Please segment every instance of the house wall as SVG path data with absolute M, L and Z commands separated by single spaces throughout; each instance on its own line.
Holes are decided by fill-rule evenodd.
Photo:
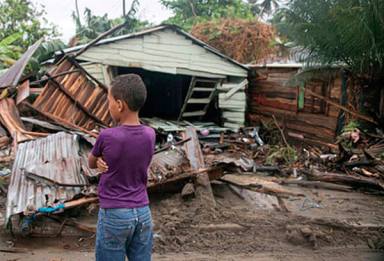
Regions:
M 218 105 L 221 112 L 221 116 L 224 127 L 235 129 L 235 130 L 245 125 L 245 114 L 247 105 L 246 98 L 246 90 L 248 83 L 248 79 L 241 78 L 234 81 L 222 84 L 218 89 Z
M 112 79 L 111 80 L 111 76 L 108 70 L 108 67 L 109 66 L 98 63 L 94 63 L 84 62 L 86 63 L 81 63 L 81 66 L 90 74 L 100 82 L 108 86 L 110 83 Z
M 229 76 L 247 77 L 247 70 L 238 66 L 194 43 L 192 41 L 170 29 L 165 29 L 133 38 L 125 39 L 92 47 L 76 58 L 85 61 L 99 63 L 113 66 L 142 68 L 147 70 L 175 74 L 180 74 L 194 76 L 217 78 L 225 78 Z
M 247 117 L 251 125 L 259 124 L 261 120 L 271 120 L 271 116 L 274 115 L 284 128 L 288 138 L 292 139 L 305 141 L 311 143 L 331 143 L 335 140 L 339 111 L 339 109 L 311 95 L 304 91 L 304 104 L 300 109 L 298 98 L 299 100 L 300 87 L 290 87 L 286 84 L 290 78 L 298 72 L 298 68 L 252 68 L 249 78 L 248 99 L 248 110 Z M 309 89 L 325 97 L 334 102 L 339 103 L 340 101 L 342 80 L 339 76 L 330 81 L 312 80 L 306 84 L 305 89 Z

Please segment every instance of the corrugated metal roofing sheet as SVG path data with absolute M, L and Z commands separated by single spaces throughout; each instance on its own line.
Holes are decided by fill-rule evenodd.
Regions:
M 83 173 L 90 171 L 82 158 L 79 140 L 80 136 L 62 132 L 47 137 L 19 144 L 16 157 L 14 163 L 8 191 L 6 215 L 6 221 L 14 214 L 22 213 L 28 206 L 32 206 L 36 209 L 57 201 L 63 202 L 71 199 L 82 191 L 86 186 L 87 180 Z M 59 186 L 57 183 L 64 184 Z
M 77 126 L 90 130 L 94 129 L 97 123 L 107 126 L 111 126 L 112 120 L 108 110 L 107 95 L 107 90 L 87 77 L 86 73 L 79 65 L 69 58 L 65 58 L 59 63 L 52 72 L 52 76 L 67 72 L 67 74 L 54 79 L 50 77 L 43 91 L 33 103 L 33 107 L 42 112 L 47 113 L 63 120 L 63 122 L 68 121 Z
M 13 99 L 11 98 L 5 98 L 0 100 L 0 122 L 8 131 L 17 142 L 20 142 L 33 139 L 37 137 L 44 137 L 48 135 L 44 133 L 32 132 L 26 130 L 25 127 L 20 118 L 18 110 Z
M 5 72 L 0 76 L 0 88 L 3 88 L 17 85 L 26 65 L 27 65 L 30 59 L 34 53 L 40 45 L 42 41 L 42 39 L 33 44 L 22 56 L 21 56 L 19 60 L 17 60 L 15 64 L 14 64 Z

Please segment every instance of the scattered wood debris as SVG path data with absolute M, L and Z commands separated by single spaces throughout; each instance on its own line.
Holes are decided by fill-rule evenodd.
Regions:
M 148 174 L 148 191 L 153 192 L 177 191 L 185 199 L 192 199 L 206 213 L 215 215 L 217 203 L 213 194 L 210 181 L 225 183 L 241 197 L 248 197 L 242 190 L 254 191 L 268 198 L 264 200 L 271 206 L 285 212 L 289 212 L 289 205 L 284 200 L 288 198 L 304 198 L 311 208 L 321 208 L 320 203 L 311 201 L 300 191 L 301 187 L 317 188 L 347 192 L 357 189 L 377 193 L 384 193 L 384 134 L 378 130 L 374 133 L 364 132 L 357 128 L 343 132 L 336 143 L 333 138 L 337 126 L 336 118 L 342 107 L 333 110 L 327 102 L 319 102 L 319 96 L 309 92 L 312 98 L 310 104 L 304 103 L 302 112 L 297 110 L 296 104 L 270 98 L 276 93 L 290 100 L 297 98 L 296 90 L 279 90 L 273 83 L 283 77 L 277 72 L 271 81 L 250 79 L 251 83 L 262 81 L 262 96 L 250 89 L 250 117 L 257 116 L 261 122 L 251 121 L 254 126 L 244 127 L 244 110 L 247 100 L 245 93 L 248 79 L 233 85 L 215 83 L 215 91 L 219 89 L 218 106 L 223 109 L 223 117 L 227 119 L 223 127 L 211 122 L 179 120 L 174 121 L 157 118 L 143 118 L 142 122 L 155 129 L 157 137 L 157 147 Z M 113 126 L 107 103 L 107 87 L 98 81 L 70 56 L 66 55 L 60 60 L 55 68 L 42 79 L 34 82 L 43 85 L 33 103 L 29 103 L 30 88 L 28 80 L 14 84 L 17 94 L 3 90 L 0 102 L 0 191 L 7 195 L 7 212 L 5 217 L 8 224 L 19 224 L 24 234 L 33 234 L 33 223 L 36 217 L 50 217 L 59 222 L 61 227 L 54 233 L 59 236 L 66 225 L 94 233 L 94 228 L 67 218 L 62 214 L 74 209 L 97 208 L 98 172 L 87 167 L 87 156 L 101 129 Z M 291 130 L 301 131 L 307 140 L 307 134 L 314 133 L 315 146 L 303 144 L 290 144 Z M 229 223 L 195 228 L 204 231 L 229 230 L 245 230 L 246 226 Z M 303 235 L 316 243 L 312 231 L 302 230 Z M 327 116 L 315 114 L 317 110 L 327 111 Z M 21 222 L 11 222 L 14 216 L 21 218 Z M 309 207 L 303 203 L 302 209 Z M 7 189 L 3 181 L 9 184 Z M 264 120 L 269 117 L 270 123 Z M 284 123 L 285 116 L 289 121 Z

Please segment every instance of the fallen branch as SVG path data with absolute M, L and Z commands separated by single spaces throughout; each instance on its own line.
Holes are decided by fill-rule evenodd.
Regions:
M 295 180 L 282 180 L 278 183 L 285 185 L 290 185 L 292 184 L 301 186 L 305 187 L 318 188 L 334 190 L 342 191 L 347 192 L 351 191 L 352 188 L 348 186 L 342 185 L 338 185 L 336 184 L 319 181 L 315 181 Z
M 283 140 L 287 147 L 291 147 L 290 146 L 287 141 L 283 131 L 280 127 L 275 117 L 275 115 L 272 115 L 272 117 L 276 126 L 280 132 Z
M 346 184 L 356 187 L 368 187 L 381 190 L 384 190 L 384 185 L 380 182 L 374 179 L 369 178 L 365 177 L 360 177 L 343 174 L 335 173 L 321 172 L 318 170 L 314 169 L 310 172 L 306 171 L 304 172 L 308 177 L 311 180 L 319 181 L 332 182 Z

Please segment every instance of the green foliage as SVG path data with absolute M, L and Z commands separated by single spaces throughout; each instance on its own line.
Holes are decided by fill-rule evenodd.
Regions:
M 43 62 L 48 60 L 52 58 L 55 52 L 61 49 L 65 49 L 67 47 L 66 46 L 62 41 L 58 39 L 54 39 L 54 40 L 43 42 L 36 51 L 29 63 L 27 68 L 27 72 L 30 72 L 43 74 L 45 69 L 40 64 Z
M 266 15 L 270 15 L 276 10 L 280 7 L 282 1 L 278 0 L 260 0 L 262 1 L 256 0 L 249 0 L 249 2 L 252 6 L 253 13 L 257 15 L 263 16 Z
M 360 129 L 360 127 L 361 127 L 359 122 L 355 120 L 351 120 L 347 125 L 345 125 L 342 131 L 342 133 L 347 132 L 348 132 L 352 131 L 356 129 Z
M 277 27 L 280 33 L 286 36 L 297 45 L 308 51 L 306 62 L 310 65 L 331 65 L 337 64 L 345 67 L 356 74 L 373 79 L 376 78 L 383 78 L 384 74 L 384 0 L 292 0 L 276 14 L 273 20 Z
M 0 41 L 0 69 L 4 69 L 7 68 L 13 64 L 18 59 L 22 52 L 23 51 L 21 47 L 14 45 L 14 43 L 22 37 L 22 33 L 15 33 L 13 34 L 8 36 Z
M 250 19 L 255 18 L 252 5 L 241 0 L 167 0 L 160 0 L 161 3 L 167 8 L 173 11 L 174 15 L 164 22 L 177 25 L 188 31 L 192 28 L 193 25 L 203 22 L 225 18 L 237 18 Z
M 83 20 L 83 23 L 80 22 L 80 18 L 73 12 L 72 16 L 76 24 L 76 36 L 78 44 L 84 44 L 94 39 L 99 35 L 107 31 L 115 26 L 123 23 L 123 22 L 128 20 L 127 26 L 110 36 L 116 36 L 131 33 L 139 30 L 149 25 L 148 21 L 142 21 L 136 18 L 131 16 L 121 17 L 113 19 L 109 19 L 107 13 L 102 16 L 93 15 L 91 9 L 85 8 Z
M 41 38 L 49 39 L 58 35 L 55 26 L 49 25 L 44 17 L 45 13 L 44 9 L 37 10 L 35 6 L 28 0 L 2 0 L 0 3 L 0 39 L 3 39 L 13 35 L 17 35 L 21 34 L 22 36 L 13 41 L 13 45 L 18 46 L 25 50 L 31 45 Z
M 0 70 L 6 69 L 15 63 L 25 51 L 20 47 L 14 44 L 22 37 L 22 33 L 15 33 L 0 41 Z M 64 43 L 60 40 L 56 39 L 56 40 L 47 41 L 42 43 L 36 51 L 34 55 L 31 59 L 26 69 L 27 73 L 37 73 L 40 69 L 40 63 L 49 59 L 50 59 L 55 51 L 65 48 Z
M 275 145 L 270 147 L 266 160 L 266 164 L 270 165 L 274 165 L 280 163 L 287 164 L 291 164 L 295 162 L 298 158 L 296 149 L 290 146 L 283 146 Z

